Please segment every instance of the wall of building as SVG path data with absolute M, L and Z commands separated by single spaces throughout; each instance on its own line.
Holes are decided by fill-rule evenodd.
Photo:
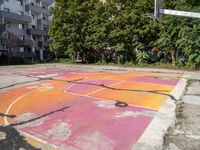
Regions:
M 47 8 L 51 7 L 46 4 L 40 3 L 42 2 L 37 3 L 36 0 L 23 0 L 23 6 L 16 0 L 7 0 L 9 1 L 4 1 L 4 3 L 0 6 L 0 10 L 4 10 L 5 8 L 9 9 L 9 12 L 14 13 L 24 12 L 23 13 L 23 15 L 32 17 L 32 21 L 28 23 L 29 22 L 21 22 L 17 20 L 13 20 L 4 18 L 0 18 L 1 22 L 7 25 L 6 30 L 7 31 L 19 37 L 19 39 L 30 40 L 32 40 L 34 44 L 35 45 L 29 46 L 20 46 L 22 47 L 15 50 L 18 51 L 22 51 L 22 49 L 26 50 L 26 49 L 30 50 L 30 47 L 33 53 L 36 50 L 45 50 L 46 47 L 42 46 L 39 46 L 39 42 L 47 39 L 48 38 L 41 35 L 35 35 L 29 34 L 28 35 L 27 30 L 32 28 L 39 29 L 43 30 L 43 25 L 38 25 L 38 19 L 48 19 L 49 21 L 50 16 L 46 15 L 41 12 L 37 12 L 37 13 L 30 10 L 28 12 L 26 9 L 26 5 L 29 4 L 33 3 L 34 6 L 41 7 L 45 6 L 45 8 L 49 9 Z M 7 48 L 9 46 L 4 46 L 4 48 Z M 23 28 L 20 28 L 20 26 L 22 27 L 23 25 Z

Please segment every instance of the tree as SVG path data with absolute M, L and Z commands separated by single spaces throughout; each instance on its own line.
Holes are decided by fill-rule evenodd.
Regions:
M 1 34 L 2 37 L 1 38 L 3 44 L 10 48 L 10 49 L 9 53 L 14 56 L 15 54 L 16 49 L 19 48 L 22 43 L 22 41 L 18 38 L 19 37 L 7 31 Z
M 187 65 L 191 67 L 197 67 L 200 63 L 199 51 L 200 47 L 199 43 L 200 41 L 200 35 L 199 37 L 200 29 L 200 19 L 182 17 L 172 16 L 163 16 L 161 19 L 160 27 L 161 31 L 160 33 L 160 37 L 156 43 L 163 49 L 163 53 L 168 54 L 170 51 L 172 63 L 174 65 L 179 64 L 183 64 Z M 168 0 L 164 1 L 164 3 L 167 8 L 175 9 L 177 10 L 194 11 L 200 12 L 200 5 L 198 1 L 199 0 L 191 0 L 193 1 L 185 0 L 177 0 L 167 1 Z
M 107 55 L 106 52 L 107 48 L 111 47 L 110 46 L 109 39 L 110 27 L 109 18 L 109 14 L 107 10 L 109 9 L 109 7 L 108 3 L 104 3 L 97 0 L 98 1 L 94 1 L 90 2 L 91 6 L 91 8 L 89 12 L 89 16 L 87 24 L 84 25 L 84 30 L 88 31 L 87 32 L 87 34 L 85 37 L 84 44 L 88 49 L 88 51 L 86 51 L 86 56 L 90 63 L 91 62 L 95 62 L 99 60 L 100 58 L 102 61 L 106 61 L 105 59 Z
M 153 12 L 153 1 L 149 0 L 138 0 L 134 1 L 128 0 L 108 0 L 104 3 L 98 0 L 87 0 L 89 1 L 71 0 L 66 1 L 62 0 L 57 0 L 55 6 L 52 11 L 53 15 L 53 20 L 52 25 L 50 31 L 50 35 L 53 39 L 53 43 L 51 46 L 52 50 L 58 53 L 63 53 L 67 54 L 73 59 L 78 53 L 82 58 L 86 58 L 89 62 L 95 62 L 99 59 L 105 59 L 110 54 L 113 59 L 118 62 L 130 61 L 135 59 L 135 49 L 143 51 L 148 47 L 151 47 L 153 42 L 151 41 L 155 41 L 157 33 L 153 21 L 148 15 Z M 114 50 L 114 54 L 110 53 Z
M 71 58 L 75 59 L 75 56 L 79 53 L 83 60 L 85 52 L 89 51 L 89 48 L 85 42 L 86 38 L 87 35 L 88 37 L 88 23 L 90 19 L 90 12 L 92 8 L 93 8 L 96 1 L 94 0 L 89 0 L 91 1 L 85 0 L 67 0 L 69 1 L 61 0 L 56 0 L 56 2 L 55 6 L 52 11 L 53 15 L 53 19 L 51 28 L 50 32 L 50 36 L 51 36 L 53 40 L 53 44 L 51 46 L 52 50 L 57 52 L 59 53 L 63 53 L 68 54 Z
M 121 55 L 124 59 L 123 61 L 135 61 L 135 55 L 136 51 L 144 51 L 150 47 L 152 46 L 153 41 L 155 41 L 156 37 L 156 29 L 154 25 L 155 25 L 152 19 L 151 18 L 153 10 L 153 1 L 149 0 L 144 0 L 146 1 L 140 0 L 133 1 L 129 0 L 111 0 L 107 2 L 110 3 L 110 10 L 112 7 L 110 18 L 111 23 L 110 44 L 116 51 L 117 55 Z

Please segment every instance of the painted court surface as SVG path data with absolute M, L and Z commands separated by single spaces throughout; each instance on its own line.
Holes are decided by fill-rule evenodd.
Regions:
M 49 142 L 53 149 L 65 148 L 71 150 L 129 150 L 139 139 L 167 99 L 179 80 L 177 75 L 162 74 L 156 73 L 128 72 L 115 73 L 107 72 L 90 72 L 78 71 L 56 70 L 35 70 L 37 71 L 19 72 L 18 75 L 39 78 L 43 78 L 42 82 L 35 84 L 31 84 L 21 87 L 0 91 L 0 111 L 6 115 L 16 115 L 15 118 L 5 117 L 0 117 L 0 124 L 7 125 L 21 123 L 17 128 L 20 133 L 25 136 L 29 143 L 35 147 L 39 147 Z

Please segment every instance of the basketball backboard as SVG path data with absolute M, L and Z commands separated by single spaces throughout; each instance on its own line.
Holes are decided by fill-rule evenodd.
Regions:
M 200 18 L 200 13 L 194 12 L 182 11 L 176 10 L 164 9 L 163 6 L 163 0 L 153 0 L 155 1 L 154 12 L 154 17 L 157 18 L 158 18 L 162 15 L 171 15 L 178 16 L 189 17 L 196 18 Z

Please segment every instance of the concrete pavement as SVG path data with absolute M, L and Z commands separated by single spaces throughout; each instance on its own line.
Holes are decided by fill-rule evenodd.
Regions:
M 182 99 L 180 99 L 177 103 L 176 115 L 177 119 L 176 123 L 174 128 L 171 129 L 169 133 L 166 137 L 165 146 L 164 145 L 165 150 L 188 150 L 190 149 L 195 150 L 199 150 L 200 144 L 200 126 L 199 128 L 200 120 L 200 113 L 199 109 L 200 105 L 200 84 L 199 80 L 191 80 L 191 78 L 188 82 L 188 85 L 185 93 Z

